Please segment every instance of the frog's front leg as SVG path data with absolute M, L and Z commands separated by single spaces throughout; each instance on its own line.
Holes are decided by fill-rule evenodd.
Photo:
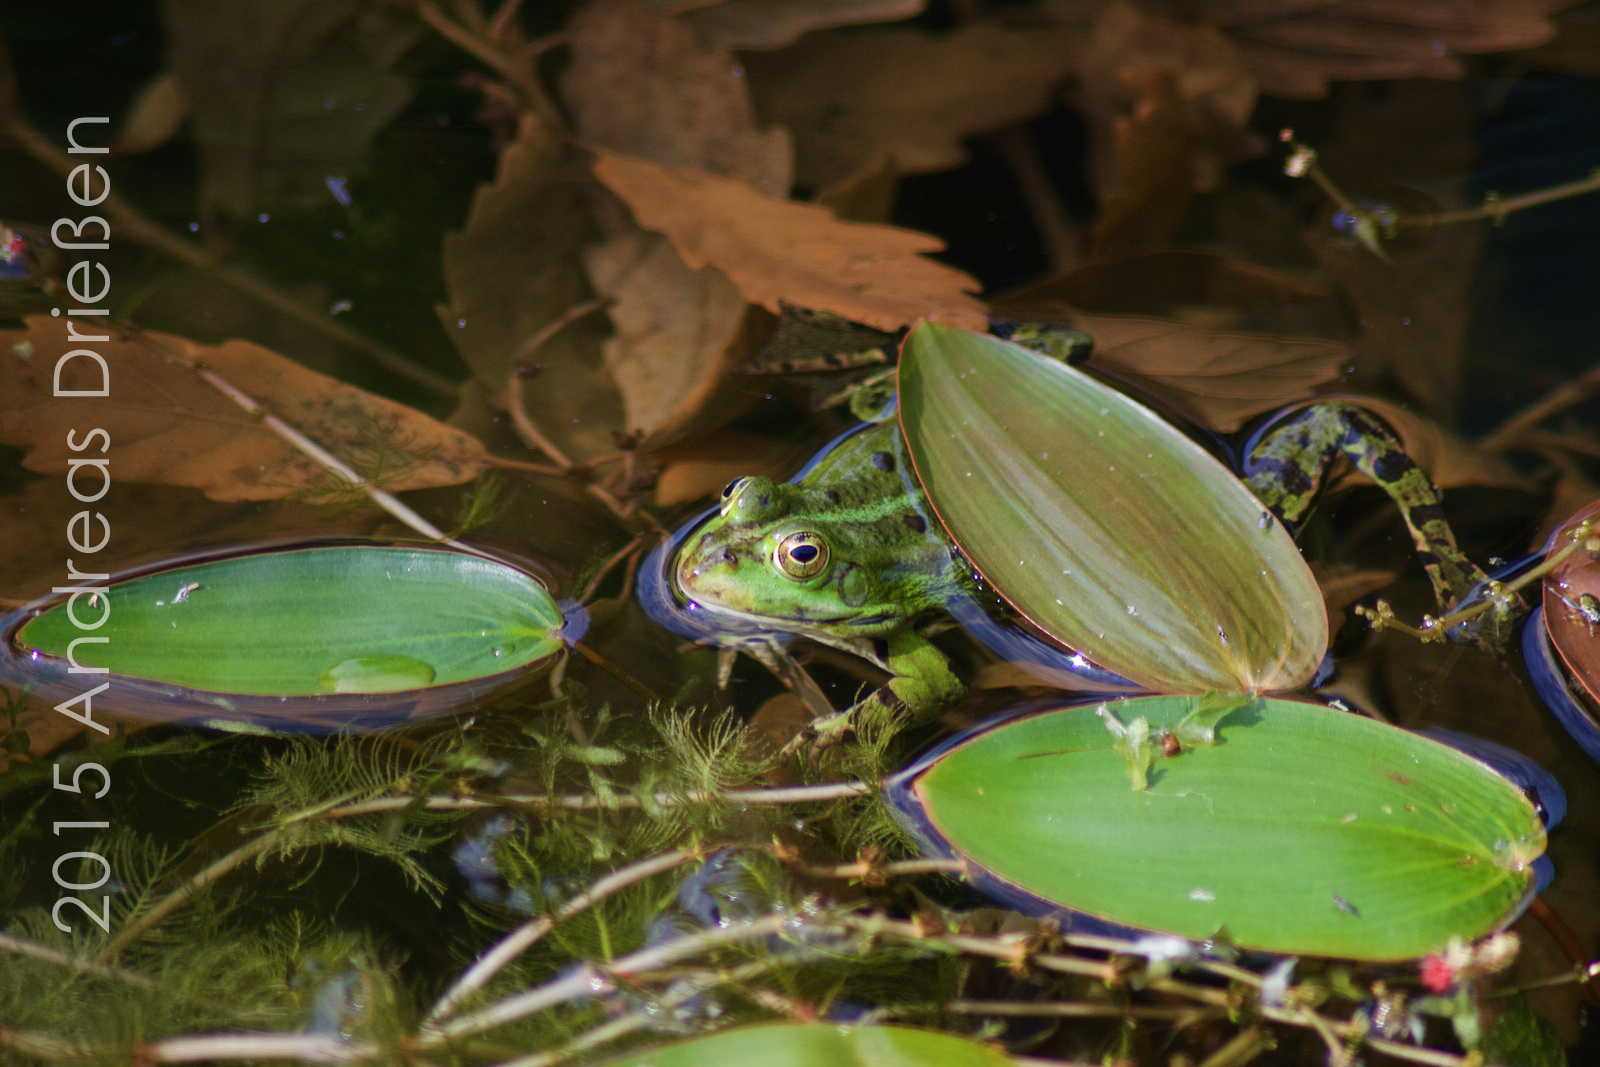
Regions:
M 891 674 L 889 681 L 849 708 L 815 720 L 784 749 L 786 755 L 810 743 L 816 751 L 832 746 L 862 723 L 888 723 L 901 719 L 912 725 L 930 720 L 963 695 L 966 687 L 950 668 L 949 661 L 937 647 L 909 626 L 876 643 L 872 659 Z
M 1405 451 L 1393 432 L 1374 415 L 1354 403 L 1324 402 L 1301 409 L 1259 435 L 1244 462 L 1244 474 L 1253 493 L 1284 521 L 1297 522 L 1308 513 L 1331 465 L 1342 454 L 1390 496 L 1403 517 L 1442 610 L 1451 610 L 1488 580 L 1486 575 L 1460 551 L 1443 511 L 1440 492 Z M 1486 632 L 1474 635 L 1494 649 L 1501 644 L 1498 634 Z

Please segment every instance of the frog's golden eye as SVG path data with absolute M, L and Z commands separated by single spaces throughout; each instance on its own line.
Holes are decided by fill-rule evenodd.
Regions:
M 820 535 L 810 532 L 798 532 L 787 536 L 779 544 L 774 552 L 773 561 L 780 573 L 792 579 L 801 580 L 812 577 L 822 572 L 829 562 L 830 552 L 827 543 Z

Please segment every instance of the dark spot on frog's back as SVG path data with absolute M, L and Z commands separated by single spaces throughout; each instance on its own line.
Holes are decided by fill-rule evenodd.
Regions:
M 885 472 L 892 472 L 895 468 L 895 462 L 894 457 L 887 452 L 881 451 L 872 454 L 871 459 L 872 464 L 878 469 Z
M 927 528 L 926 520 L 920 515 L 914 513 L 903 516 L 902 521 L 907 528 L 916 533 L 925 533 Z

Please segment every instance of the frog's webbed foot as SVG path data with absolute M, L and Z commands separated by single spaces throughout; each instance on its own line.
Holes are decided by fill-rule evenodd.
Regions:
M 820 752 L 841 742 L 848 734 L 868 724 L 889 728 L 926 722 L 965 693 L 965 685 L 953 674 L 943 653 L 909 627 L 888 638 L 870 658 L 892 673 L 889 682 L 847 709 L 818 716 L 784 748 L 783 755 L 790 755 L 810 745 L 814 764 Z

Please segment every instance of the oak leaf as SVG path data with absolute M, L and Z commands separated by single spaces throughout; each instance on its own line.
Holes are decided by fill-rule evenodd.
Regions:
M 781 303 L 830 311 L 845 318 L 889 331 L 926 317 L 978 331 L 988 327 L 982 303 L 967 294 L 980 288 L 974 278 L 920 255 L 944 248 L 939 238 L 894 227 L 840 221 L 826 208 L 767 197 L 744 183 L 684 167 L 671 166 L 599 150 L 594 175 L 629 205 L 641 227 L 664 234 L 692 270 L 712 265 L 727 274 L 745 298 L 777 314 Z
M 343 484 L 171 355 L 175 353 L 201 363 L 362 473 L 394 491 L 458 484 L 473 479 L 488 466 L 486 450 L 474 439 L 410 408 L 324 376 L 256 344 L 236 340 L 211 348 L 166 333 L 130 334 L 92 345 L 109 367 L 109 397 L 63 398 L 52 395 L 58 359 L 84 342 L 68 340 L 65 322 L 35 315 L 24 330 L 0 331 L 0 442 L 25 449 L 24 467 L 49 475 L 68 471 L 68 460 L 101 459 L 97 451 L 68 452 L 68 433 L 75 430 L 81 439 L 91 425 L 110 434 L 109 469 L 113 480 L 194 487 L 217 501 L 269 500 L 304 491 L 326 492 Z M 62 390 L 99 390 L 101 369 L 87 357 L 76 356 L 59 367 Z M 97 472 L 84 470 L 81 491 L 93 492 L 99 485 Z
M 331 0 L 309 5 L 302 0 L 165 0 L 163 25 L 170 64 L 191 107 L 202 170 L 202 200 L 234 217 L 284 207 L 302 208 L 330 202 L 327 176 L 348 177 L 363 163 L 371 139 L 411 98 L 411 82 L 390 69 L 417 38 L 420 26 L 400 12 L 357 0 Z
M 1050 111 L 1055 105 L 1055 90 L 1071 75 L 1082 36 L 1066 28 L 1047 26 L 1013 30 L 984 22 L 941 37 L 905 28 L 810 34 L 788 49 L 744 56 L 753 95 L 761 115 L 784 123 L 794 132 L 797 154 L 796 179 L 817 188 L 842 179 L 881 155 L 889 154 L 901 174 L 920 174 L 959 166 L 968 157 L 962 141 L 971 135 L 1000 129 Z
M 505 394 L 511 371 L 523 360 L 522 346 L 576 305 L 595 296 L 585 274 L 580 250 L 596 233 L 568 169 L 567 152 L 558 138 L 538 117 L 524 113 L 515 139 L 503 150 L 495 180 L 477 189 L 463 230 L 445 237 L 443 265 L 451 303 L 438 309 L 441 322 L 480 385 L 466 392 L 455 422 L 464 423 L 484 398 Z M 536 364 L 523 387 L 530 416 L 550 440 L 577 461 L 614 451 L 612 432 L 625 430 L 623 397 L 606 372 L 602 350 L 604 322 L 596 315 L 575 322 L 546 339 L 526 360 Z
M 1547 42 L 1556 31 L 1547 15 L 1562 0 L 1332 0 L 1311 5 L 1285 4 L 1278 0 L 1201 0 L 1186 6 L 1188 16 L 1221 28 L 1239 47 L 1245 61 L 1261 81 L 1262 91 L 1279 96 L 1311 99 L 1326 96 L 1329 81 L 1414 78 L 1452 79 L 1462 77 L 1461 55 L 1529 48 Z
M 1240 317 L 1291 306 L 1327 294 L 1297 278 L 1232 257 L 1202 249 L 1175 248 L 1094 260 L 1044 280 L 997 295 L 989 301 L 995 312 L 1022 321 L 1048 322 L 1050 316 L 1067 307 L 1093 313 L 1148 315 L 1181 318 L 1201 308 Z
M 724 0 L 689 12 L 681 16 L 708 44 L 734 49 L 772 50 L 791 45 L 807 32 L 838 26 L 896 21 L 921 14 L 927 0 Z M 655 0 L 658 8 L 682 7 L 676 0 Z
M 1054 321 L 1086 331 L 1095 341 L 1088 368 L 1107 371 L 1162 398 L 1198 424 L 1218 432 L 1234 432 L 1255 416 L 1312 396 L 1317 386 L 1335 379 L 1351 354 L 1345 346 L 1325 340 L 1215 331 L 1175 321 L 1143 317 L 1075 313 L 1058 315 Z
M 635 0 L 592 0 L 575 14 L 567 30 L 573 61 L 562 82 L 563 96 L 573 113 L 577 129 L 585 138 L 618 152 L 738 178 L 774 196 L 787 196 L 793 168 L 793 147 L 788 131 L 780 127 L 760 130 L 737 59 L 725 48 L 705 46 L 687 22 L 651 11 Z

